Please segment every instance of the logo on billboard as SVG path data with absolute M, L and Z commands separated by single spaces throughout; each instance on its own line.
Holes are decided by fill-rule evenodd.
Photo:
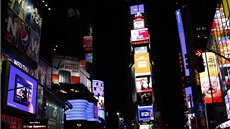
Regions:
M 21 38 L 22 44 L 26 46 L 28 43 L 28 34 L 26 30 L 22 30 L 21 33 Z

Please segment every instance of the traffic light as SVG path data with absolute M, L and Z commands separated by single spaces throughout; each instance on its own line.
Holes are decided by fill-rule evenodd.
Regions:
M 206 71 L 205 70 L 204 61 L 202 55 L 202 50 L 200 49 L 196 49 L 195 54 L 196 68 L 199 73 Z

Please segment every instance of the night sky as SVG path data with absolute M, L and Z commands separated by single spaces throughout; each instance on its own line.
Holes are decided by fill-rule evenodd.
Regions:
M 117 119 L 116 112 L 120 111 L 121 113 L 125 111 L 124 107 L 126 90 L 127 85 L 128 67 L 132 56 L 130 56 L 130 44 L 129 40 L 130 30 L 130 19 L 128 2 L 124 0 L 122 1 L 114 0 L 116 1 L 104 1 L 104 3 L 96 1 L 92 2 L 90 0 L 82 2 L 80 1 L 73 3 L 70 2 L 65 4 L 63 1 L 61 5 L 57 2 L 55 3 L 50 3 L 53 12 L 45 14 L 43 20 L 44 24 L 43 29 L 43 35 L 41 43 L 43 44 L 42 49 L 48 47 L 52 44 L 58 43 L 65 46 L 64 42 L 67 40 L 73 44 L 78 51 L 82 51 L 79 44 L 77 45 L 73 43 L 79 42 L 81 37 L 87 34 L 87 24 L 92 21 L 93 25 L 93 37 L 96 79 L 104 81 L 105 85 L 105 104 L 106 108 L 109 113 L 108 122 L 110 128 L 114 128 L 117 127 L 117 123 L 112 120 Z M 166 117 L 166 123 L 175 127 L 182 125 L 179 118 L 183 112 L 181 109 L 181 103 L 182 99 L 181 92 L 180 78 L 178 57 L 178 53 L 180 45 L 175 14 L 176 8 L 174 0 L 170 1 L 166 0 L 155 1 L 147 0 L 145 2 L 147 6 L 146 10 L 149 32 L 151 36 L 150 43 L 151 41 L 151 53 L 153 58 L 154 64 L 155 96 L 160 105 L 160 107 Z M 68 24 L 63 24 L 70 19 L 65 19 L 67 12 L 65 9 L 72 6 L 80 10 L 80 19 L 75 21 L 74 31 L 72 27 L 68 27 Z M 74 40 L 71 40 L 72 35 L 76 36 Z M 46 40 L 50 37 L 54 38 L 51 40 Z M 66 51 L 70 51 L 71 47 L 66 49 Z M 68 31 L 68 36 L 66 35 L 65 31 Z M 63 38 L 55 39 L 55 37 L 61 37 Z M 54 22 L 55 18 L 55 16 L 58 20 Z M 59 34 L 55 34 L 55 32 L 59 32 Z

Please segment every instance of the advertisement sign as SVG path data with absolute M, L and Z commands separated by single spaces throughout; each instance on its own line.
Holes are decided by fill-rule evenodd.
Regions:
M 83 47 L 85 51 L 89 51 L 93 50 L 93 47 L 92 36 L 84 36 L 83 39 Z
M 148 124 L 144 125 L 140 125 L 140 128 L 138 129 L 155 129 L 153 124 Z
M 98 109 L 105 109 L 104 104 L 104 97 L 102 96 L 98 96 L 100 97 L 96 96 L 94 97 L 98 100 L 97 105 Z
M 152 105 L 153 103 L 153 92 L 141 92 L 137 93 L 137 102 L 138 106 L 143 106 Z
M 154 112 L 152 104 L 151 106 L 138 106 L 138 121 L 147 121 L 154 120 Z
M 80 82 L 82 85 L 83 83 L 85 87 L 86 86 L 89 91 L 92 92 L 92 88 L 91 84 L 90 75 L 87 71 L 82 68 L 80 68 Z
M 194 107 L 193 99 L 192 94 L 192 90 L 191 85 L 190 87 L 186 87 L 185 90 L 186 97 L 187 105 L 187 106 L 189 109 Z
M 148 51 L 147 46 L 142 46 L 138 47 L 135 47 L 134 50 L 134 54 L 145 53 L 149 52 Z
M 150 62 L 149 53 L 140 53 L 138 54 L 134 54 L 134 58 L 135 72 L 135 76 L 148 75 L 152 74 L 151 73 L 150 66 Z
M 10 61 L 20 68 L 21 70 L 29 74 L 30 75 L 35 77 L 35 69 L 34 69 L 25 63 L 15 55 L 11 54 L 3 49 L 2 50 L 1 57 L 2 61 Z
M 10 10 L 29 26 L 40 36 L 41 36 L 41 28 L 42 24 L 41 11 L 39 11 L 37 7 L 35 7 L 33 2 L 30 0 L 20 0 L 16 1 L 13 1 L 8 3 L 9 10 Z
M 45 85 L 46 87 L 51 89 L 52 81 L 51 83 L 52 71 L 52 67 L 50 66 L 41 59 L 39 59 L 37 71 L 36 69 L 36 78 L 38 79 L 38 83 L 42 84 L 40 85 Z
M 22 125 L 23 128 L 21 129 L 48 129 L 48 119 L 37 119 L 31 120 L 32 119 L 28 120 L 23 120 L 23 127 Z
M 93 63 L 93 53 L 86 53 L 85 55 L 85 59 L 87 63 Z
M 130 6 L 130 15 L 134 15 L 138 13 L 139 12 L 140 13 L 144 13 L 144 4 L 140 4 L 138 5 L 134 5 Z
M 228 90 L 227 93 L 224 98 L 225 99 L 225 103 L 226 107 L 227 118 L 230 119 L 230 90 Z
M 81 83 L 80 82 L 80 61 L 77 59 L 72 57 L 66 56 L 55 56 L 57 57 L 53 58 L 53 69 L 52 82 L 57 83 L 75 84 Z
M 100 96 L 104 97 L 104 82 L 99 80 L 92 80 L 92 88 L 93 86 L 92 91 L 94 94 L 94 96 Z
M 8 15 L 6 20 L 5 21 L 5 26 L 7 26 L 4 38 L 8 43 L 11 43 L 17 48 L 27 55 L 32 59 L 37 62 L 38 62 L 39 58 L 40 48 L 40 36 L 23 21 L 16 15 L 12 11 L 8 9 L 7 12 Z
M 98 109 L 98 117 L 99 117 L 105 120 L 105 110 L 101 109 Z
M 186 61 L 185 54 L 187 54 L 187 50 L 186 46 L 185 37 L 184 31 L 182 18 L 181 13 L 179 8 L 177 11 L 176 9 L 176 17 L 178 30 L 180 41 L 181 48 L 182 52 L 183 60 L 185 75 L 188 76 L 190 75 L 189 71 L 190 70 L 186 68 L 186 63 L 187 65 Z
M 133 20 L 133 25 L 134 29 L 140 29 L 145 28 L 145 24 L 144 19 L 140 18 L 136 18 L 138 19 Z
M 205 71 L 201 73 L 200 72 L 200 77 L 201 87 L 202 93 L 206 93 L 205 94 L 204 102 L 207 104 L 208 103 L 214 103 L 222 102 L 222 99 L 220 86 L 219 75 L 218 76 L 219 70 L 217 65 L 216 56 L 215 54 L 210 52 L 207 52 L 202 54 L 204 61 L 205 66 Z M 207 63 L 206 61 L 207 59 Z M 213 102 L 212 101 L 213 98 Z
M 230 42 L 229 37 L 219 37 L 218 40 L 219 44 L 220 54 L 229 59 L 230 59 Z M 223 58 L 221 58 L 219 59 L 222 65 L 226 67 L 230 67 L 230 62 L 227 60 Z
M 142 92 L 152 92 L 152 85 L 151 81 L 150 76 L 145 76 L 147 77 L 137 77 L 135 78 L 136 90 L 137 93 Z
M 131 40 L 132 42 L 135 41 L 149 40 L 148 28 L 143 28 L 145 29 L 131 30 Z
M 8 89 L 6 103 L 7 106 L 30 114 L 36 114 L 36 109 L 37 91 L 37 82 L 35 79 L 19 69 L 19 68 L 12 64 L 10 64 L 9 71 Z

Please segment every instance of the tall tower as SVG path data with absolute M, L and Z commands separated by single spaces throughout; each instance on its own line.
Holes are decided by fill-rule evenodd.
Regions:
M 153 86 L 153 77 L 152 79 L 153 74 L 151 60 L 149 52 L 150 52 L 150 35 L 148 29 L 144 3 L 137 3 L 130 6 L 130 18 L 131 22 L 130 27 L 130 39 L 131 51 L 133 59 L 134 64 L 131 67 L 134 88 L 132 90 L 132 101 L 135 105 L 135 117 L 133 121 L 132 126 L 135 126 L 135 128 L 144 128 L 148 127 L 149 128 L 154 126 L 154 123 L 153 125 L 155 119 L 154 114 L 155 116 L 154 109 L 154 99 L 155 101 Z

